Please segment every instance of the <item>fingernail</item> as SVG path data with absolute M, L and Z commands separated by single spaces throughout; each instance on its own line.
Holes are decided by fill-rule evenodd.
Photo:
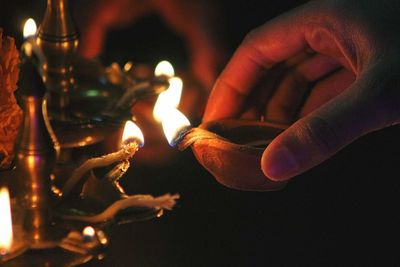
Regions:
M 290 179 L 291 177 L 290 175 L 298 170 L 299 165 L 294 156 L 292 152 L 285 146 L 280 147 L 275 149 L 267 154 L 263 160 L 265 163 L 264 173 L 272 180 L 282 181 Z

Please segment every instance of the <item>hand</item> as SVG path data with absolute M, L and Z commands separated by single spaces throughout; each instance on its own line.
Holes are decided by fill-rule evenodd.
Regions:
M 284 122 L 299 119 L 274 140 L 265 150 L 260 164 L 265 175 L 273 180 L 280 181 L 289 179 L 309 169 L 327 159 L 357 138 L 367 133 L 400 122 L 400 65 L 399 61 L 400 49 L 400 3 L 395 0 L 382 0 L 378 2 L 374 0 L 324 0 L 310 2 L 267 23 L 249 34 L 238 49 L 217 81 L 209 99 L 204 117 L 204 121 L 242 116 L 253 118 L 260 115 L 259 110 L 251 101 L 263 102 L 263 112 L 267 119 Z M 282 65 L 288 72 L 276 83 L 263 83 L 270 75 L 278 73 Z M 307 88 L 310 83 L 312 87 L 308 93 Z
M 135 0 L 99 0 L 91 9 L 86 18 L 82 31 L 79 52 L 84 58 L 93 58 L 97 56 L 101 53 L 107 31 L 113 28 L 126 26 L 151 13 L 159 13 L 169 27 L 185 39 L 191 59 L 191 68 L 194 75 L 202 84 L 206 88 L 211 88 L 221 67 L 225 63 L 226 57 L 226 53 L 221 41 L 219 25 L 220 26 L 218 10 L 213 1 L 181 0 L 155 0 L 151 1 Z

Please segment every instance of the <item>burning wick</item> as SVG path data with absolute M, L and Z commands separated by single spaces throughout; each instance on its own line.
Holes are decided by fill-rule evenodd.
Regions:
M 169 108 L 171 109 L 165 110 L 165 114 L 163 118 L 162 123 L 163 130 L 169 144 L 174 147 L 179 143 L 192 128 L 190 123 L 186 116 L 178 110 L 174 108 Z
M 164 76 L 168 78 L 173 78 L 171 77 L 175 76 L 175 72 L 173 67 L 171 63 L 165 60 L 164 60 L 160 62 L 159 62 L 156 67 L 154 73 L 155 76 Z
M 123 162 L 132 158 L 138 149 L 144 145 L 144 139 L 143 134 L 138 126 L 133 122 L 128 120 L 125 124 L 122 139 L 122 144 L 120 150 L 116 152 L 112 153 L 99 157 L 90 159 L 83 163 L 81 166 L 74 170 L 72 174 L 65 184 L 62 191 L 63 196 L 67 196 L 73 188 L 81 179 L 86 173 L 96 168 L 108 166 L 114 163 L 119 162 Z
M 0 189 L 0 256 L 9 253 L 10 250 L 12 245 L 13 239 L 13 235 L 12 222 L 11 213 L 10 200 L 9 193 L 7 188 L 4 187 Z
M 192 144 L 197 140 L 202 139 L 213 139 L 217 138 L 222 139 L 217 135 L 209 131 L 196 127 L 192 127 L 189 120 L 187 119 L 185 115 L 175 108 L 171 108 L 166 110 L 162 122 L 163 131 L 170 146 L 177 147 L 180 151 L 184 150 Z
M 86 226 L 82 231 L 83 239 L 86 240 L 91 240 L 95 237 L 96 233 L 95 229 L 91 226 Z
M 183 84 L 182 80 L 178 77 L 174 77 L 169 79 L 169 84 L 170 84 L 167 90 L 161 93 L 160 94 L 155 104 L 153 111 L 153 117 L 154 117 L 156 121 L 161 122 L 169 109 L 178 107 L 180 102 L 182 92 Z
M 32 18 L 28 18 L 30 19 L 27 19 L 24 25 L 23 32 L 23 37 L 26 39 L 35 35 L 37 30 L 37 27 L 35 22 Z
M 35 36 L 36 36 L 37 28 L 35 21 L 31 18 L 30 18 L 28 19 L 27 19 L 24 25 L 23 32 L 23 36 L 25 40 L 23 44 L 22 43 L 21 51 L 22 49 L 24 55 L 30 58 L 34 55 L 41 57 L 41 53 L 36 43 Z
M 167 89 L 169 85 L 169 81 L 175 74 L 174 69 L 171 63 L 167 61 L 162 61 L 157 64 L 154 73 L 154 78 L 149 81 L 144 81 L 132 84 L 132 86 L 128 87 L 125 92 L 116 103 L 116 109 L 122 109 L 132 105 L 135 101 L 149 95 L 155 95 L 159 94 Z M 129 71 L 132 67 L 132 65 L 127 63 L 124 67 L 125 72 Z M 119 65 L 115 65 L 118 67 L 114 67 L 114 74 L 116 75 L 120 73 Z

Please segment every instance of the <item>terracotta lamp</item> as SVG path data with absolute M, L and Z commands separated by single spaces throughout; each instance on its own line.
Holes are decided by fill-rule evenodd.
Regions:
M 288 126 L 273 123 L 243 120 L 220 120 L 204 123 L 195 128 L 191 128 L 189 120 L 177 109 L 171 109 L 166 115 L 162 123 L 166 137 L 171 146 L 176 146 L 179 150 L 183 150 L 190 146 L 200 164 L 204 167 L 215 177 L 217 181 L 226 186 L 235 189 L 257 191 L 266 191 L 279 190 L 285 186 L 286 182 L 275 182 L 267 178 L 263 173 L 261 169 L 261 160 L 263 152 L 269 143 Z

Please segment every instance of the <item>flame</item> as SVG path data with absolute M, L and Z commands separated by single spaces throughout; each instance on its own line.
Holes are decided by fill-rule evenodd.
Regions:
M 185 115 L 175 108 L 171 108 L 165 111 L 165 113 L 166 113 L 162 121 L 163 130 L 168 142 L 171 146 L 174 146 L 177 139 L 182 133 L 190 127 L 190 122 Z
M 25 39 L 36 34 L 37 28 L 35 21 L 31 18 L 27 19 L 24 25 L 23 32 L 23 36 Z
M 160 94 L 155 104 L 153 111 L 153 115 L 156 121 L 161 122 L 166 113 L 165 111 L 172 108 L 177 108 L 179 105 L 181 97 L 182 92 L 183 84 L 182 80 L 178 77 L 174 77 L 169 79 L 169 85 L 168 89 Z
M 86 237 L 93 238 L 95 235 L 95 229 L 91 226 L 87 226 L 82 230 L 82 234 Z
M 125 72 L 129 72 L 132 68 L 133 66 L 133 62 L 131 61 L 127 61 L 129 62 L 126 62 L 123 68 Z
M 12 244 L 13 235 L 12 224 L 11 212 L 10 201 L 9 193 L 7 188 L 4 187 L 0 189 L 0 254 L 5 251 L 9 250 Z
M 155 76 L 162 76 L 173 77 L 175 74 L 174 69 L 171 63 L 165 60 L 160 62 L 159 62 L 156 67 L 154 73 Z
M 122 143 L 126 143 L 132 141 L 136 141 L 139 145 L 141 148 L 144 144 L 144 137 L 142 132 L 138 126 L 132 121 L 128 120 L 125 124 L 123 133 L 122 138 Z

